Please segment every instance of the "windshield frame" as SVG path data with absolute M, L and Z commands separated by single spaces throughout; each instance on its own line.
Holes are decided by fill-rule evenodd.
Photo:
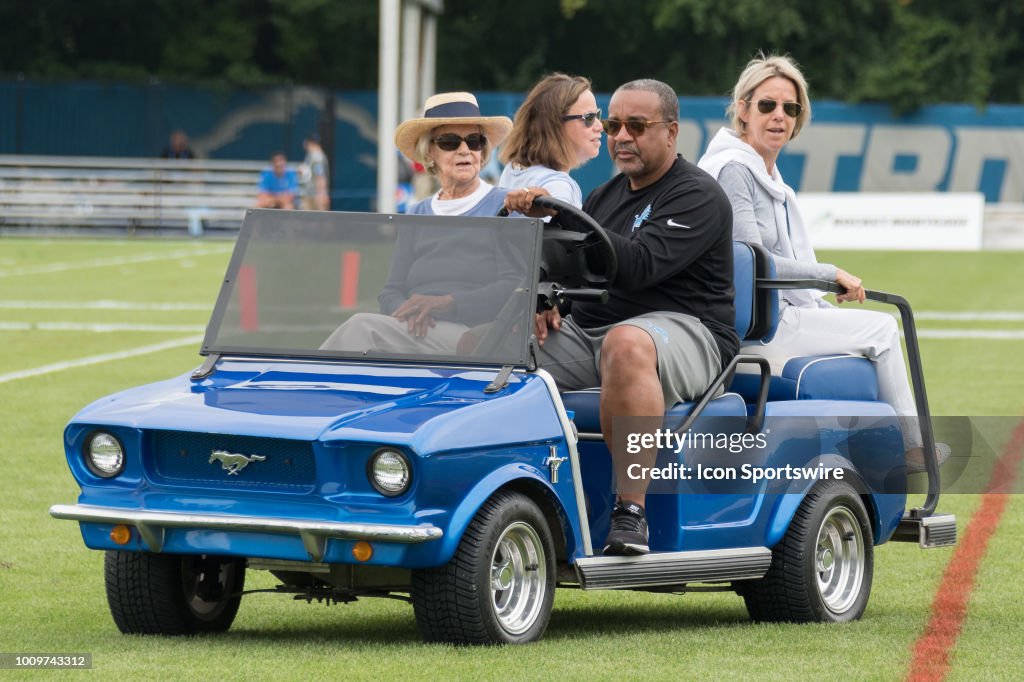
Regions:
M 290 360 L 355 362 L 367 364 L 402 364 L 450 366 L 510 366 L 534 369 L 535 363 L 532 345 L 544 223 L 538 219 L 497 217 L 447 216 L 342 212 L 286 211 L 267 209 L 249 209 L 246 214 L 209 320 L 199 352 L 201 356 L 225 356 Z M 347 220 L 366 225 L 370 221 L 395 221 L 397 225 L 414 224 L 428 229 L 436 227 L 471 227 L 474 222 L 493 228 L 508 229 L 510 220 L 516 222 L 515 228 L 529 231 L 521 238 L 531 251 L 525 254 L 529 274 L 524 278 L 527 288 L 517 287 L 520 295 L 528 299 L 517 324 L 524 332 L 512 344 L 514 351 L 492 356 L 425 354 L 412 354 L 392 352 L 359 352 L 303 348 L 276 348 L 241 346 L 218 343 L 217 336 L 228 314 L 241 267 L 245 264 L 247 251 L 267 224 L 287 222 L 292 234 L 301 231 L 303 224 L 315 225 L 322 230 L 325 220 L 338 224 L 340 231 Z M 520 311 L 515 311 L 516 317 L 520 317 Z

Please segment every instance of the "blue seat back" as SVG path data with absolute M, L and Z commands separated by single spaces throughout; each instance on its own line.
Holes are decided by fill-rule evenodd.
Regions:
M 775 274 L 774 265 L 770 253 L 761 246 L 737 241 L 733 243 L 735 304 L 735 330 L 742 341 L 769 341 L 775 333 L 779 315 L 778 292 L 774 290 L 757 289 L 757 278 L 774 278 Z
M 818 399 L 831 400 L 864 400 L 873 401 L 878 399 L 878 385 L 874 364 L 862 356 L 796 356 L 788 360 L 780 376 L 772 376 L 768 397 L 769 401 Z M 761 246 L 740 242 L 733 243 L 735 278 L 736 332 L 744 342 L 771 341 L 779 321 L 779 298 L 777 290 L 759 289 L 756 284 L 757 279 L 775 279 L 775 270 L 771 254 Z M 739 370 L 731 381 L 728 390 L 738 394 L 748 401 L 756 400 L 760 384 L 760 376 Z

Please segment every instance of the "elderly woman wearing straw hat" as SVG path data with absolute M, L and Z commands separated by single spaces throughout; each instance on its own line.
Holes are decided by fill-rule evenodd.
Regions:
M 514 266 L 486 256 L 495 253 L 489 231 L 436 230 L 410 231 L 399 234 L 386 283 L 378 298 L 382 314 L 358 313 L 335 331 L 322 348 L 351 350 L 372 348 L 401 352 L 454 352 L 459 340 L 469 327 L 490 321 L 516 283 Z M 436 94 L 427 99 L 423 116 L 400 123 L 395 136 L 396 147 L 408 158 L 421 164 L 439 180 L 440 191 L 409 208 L 408 214 L 494 217 L 503 207 L 506 190 L 495 188 L 480 178 L 480 172 L 495 146 L 501 143 L 512 129 L 512 120 L 503 116 L 482 116 L 475 97 L 466 92 Z M 458 284 L 437 281 L 440 274 L 459 273 Z
M 506 116 L 482 116 L 475 97 L 468 92 L 437 94 L 426 99 L 424 116 L 408 120 L 399 125 L 395 137 L 395 145 L 410 160 L 420 163 L 439 180 L 440 189 L 436 194 L 411 207 L 408 212 L 419 214 L 495 216 L 502 207 L 504 191 L 498 190 L 480 178 L 480 173 L 493 151 L 508 136 L 513 122 Z

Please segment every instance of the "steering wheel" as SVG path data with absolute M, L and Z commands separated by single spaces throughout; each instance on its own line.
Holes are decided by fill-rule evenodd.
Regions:
M 617 256 L 608 233 L 590 216 L 577 207 L 547 195 L 535 197 L 533 204 L 539 207 L 557 211 L 543 233 L 541 272 L 540 281 L 556 281 L 567 287 L 605 287 L 614 282 L 617 269 Z
M 607 232 L 594 219 L 577 207 L 548 195 L 541 195 L 532 200 L 536 206 L 557 211 L 543 231 L 542 257 L 540 281 L 557 281 L 565 287 L 593 286 L 604 287 L 613 283 L 617 270 L 617 256 Z M 510 215 L 503 207 L 496 216 L 503 217 Z
M 543 231 L 543 236 L 539 282 L 558 283 L 559 288 L 572 289 L 581 299 L 607 301 L 607 292 L 593 290 L 606 287 L 612 283 L 617 271 L 617 256 L 607 232 L 591 217 L 575 206 L 546 195 L 535 197 L 533 205 L 557 211 Z M 509 300 L 472 350 L 472 355 L 483 356 L 497 354 L 502 345 L 508 342 L 512 328 L 520 319 L 516 312 L 521 304 L 514 299 L 521 292 L 517 291 Z M 508 212 L 503 208 L 497 216 L 507 216 Z

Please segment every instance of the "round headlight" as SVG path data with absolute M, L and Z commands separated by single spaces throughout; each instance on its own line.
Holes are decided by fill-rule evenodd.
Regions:
M 100 477 L 109 478 L 119 475 L 124 469 L 124 451 L 118 439 L 111 434 L 100 431 L 91 435 L 87 440 L 84 447 L 85 461 L 90 471 Z
M 368 469 L 368 477 L 374 488 L 381 493 L 388 496 L 397 496 L 408 490 L 411 480 L 411 472 L 409 464 L 404 455 L 399 451 L 385 448 L 377 451 L 370 459 Z

